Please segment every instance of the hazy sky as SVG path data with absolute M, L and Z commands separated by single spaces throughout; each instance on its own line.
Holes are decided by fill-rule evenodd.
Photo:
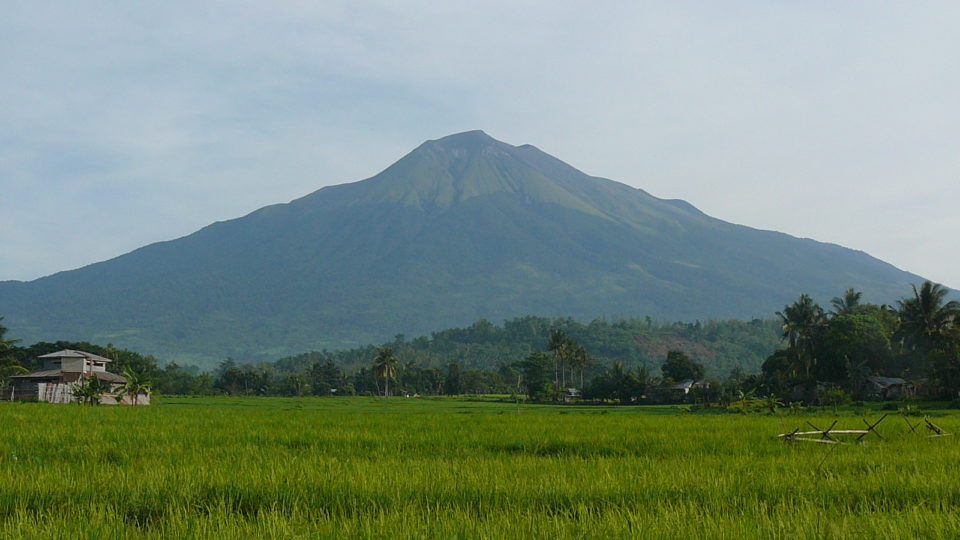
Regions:
M 681 198 L 720 219 L 852 247 L 949 286 L 960 287 L 960 32 L 960 2 L 741 1 L 581 2 L 511 0 L 507 2 L 370 2 L 6 1 L 0 7 L 0 279 L 28 279 L 110 258 L 152 242 L 183 236 L 211 222 L 237 217 L 262 206 L 297 198 L 326 185 L 360 180 L 378 172 L 425 140 L 476 128 L 510 144 L 531 143 L 590 174 L 616 179 L 664 198 Z

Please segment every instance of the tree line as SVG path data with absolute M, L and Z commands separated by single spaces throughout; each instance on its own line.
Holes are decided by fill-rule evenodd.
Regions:
M 268 363 L 240 363 L 228 358 L 210 372 L 172 362 L 161 367 L 154 357 L 118 348 L 81 342 L 38 343 L 24 348 L 5 336 L 8 330 L 0 324 L 0 378 L 36 369 L 36 357 L 65 348 L 86 350 L 114 360 L 111 371 L 136 373 L 149 381 L 154 391 L 164 394 L 284 395 L 289 396 L 373 395 L 512 394 L 545 401 L 569 398 L 571 393 L 582 399 L 640 403 L 693 399 L 729 401 L 746 393 L 815 402 L 824 391 L 841 392 L 853 398 L 869 397 L 867 379 L 877 376 L 904 378 L 925 396 L 953 399 L 960 390 L 960 303 L 947 300 L 948 289 L 926 281 L 892 306 L 864 303 L 861 293 L 850 288 L 824 309 L 805 293 L 770 320 L 659 323 L 649 319 L 594 320 L 586 325 L 568 318 L 518 317 L 498 326 L 482 319 L 467 327 L 444 330 L 410 340 L 399 334 L 390 342 L 339 351 L 314 351 Z M 686 389 L 674 388 L 685 379 L 699 383 Z
M 754 383 L 764 393 L 787 396 L 805 394 L 809 397 L 819 388 L 834 387 L 856 398 L 868 397 L 870 377 L 902 378 L 921 397 L 953 399 L 960 395 L 960 302 L 946 299 L 949 291 L 941 285 L 926 281 L 918 287 L 913 284 L 910 294 L 890 306 L 862 302 L 862 293 L 850 288 L 843 295 L 833 298 L 828 309 L 824 309 L 806 293 L 777 313 L 785 346 L 778 349 L 763 363 L 760 376 Z
M 211 371 L 170 363 L 161 366 L 155 357 L 120 348 L 81 342 L 44 342 L 20 348 L 12 340 L 0 357 L 0 377 L 39 369 L 36 357 L 65 348 L 85 350 L 115 360 L 108 368 L 121 374 L 128 369 L 149 379 L 154 391 L 162 394 L 203 395 L 223 393 L 235 395 L 383 395 L 387 382 L 376 374 L 372 360 L 384 346 L 397 357 L 394 376 L 389 381 L 390 393 L 414 395 L 508 393 L 518 392 L 516 363 L 536 351 L 555 353 L 562 363 L 552 368 L 551 387 L 558 389 L 568 386 L 582 387 L 614 362 L 656 370 L 668 350 L 680 349 L 703 360 L 708 372 L 719 373 L 727 366 L 758 367 L 776 344 L 773 320 L 735 321 L 658 322 L 648 318 L 607 320 L 601 317 L 586 324 L 569 319 L 526 316 L 507 320 L 499 326 L 482 319 L 467 327 L 448 329 L 412 339 L 399 335 L 385 343 L 338 351 L 316 351 L 280 359 L 276 362 L 244 363 L 227 358 Z M 559 339 L 561 335 L 576 345 Z
M 934 399 L 960 399 L 960 302 L 947 299 L 949 290 L 928 280 L 891 306 L 862 302 L 863 294 L 851 288 L 831 300 L 829 309 L 822 308 L 806 293 L 776 313 L 781 346 L 766 358 L 758 370 L 751 372 L 737 365 L 723 377 L 717 377 L 682 351 L 668 351 L 658 374 L 647 364 L 635 364 L 632 368 L 620 360 L 605 364 L 605 368 L 579 387 L 585 399 L 612 400 L 624 403 L 659 403 L 681 401 L 728 404 L 748 396 L 765 397 L 767 402 L 779 404 L 780 400 L 813 404 L 835 404 L 854 399 L 887 398 L 874 382 L 902 389 L 895 396 Z M 580 366 L 570 352 L 581 349 L 572 339 L 555 330 L 545 351 L 532 353 L 515 364 L 527 395 L 542 400 L 557 398 L 558 389 L 565 388 L 563 378 L 550 377 L 550 371 L 563 373 L 563 365 Z M 687 379 L 686 387 L 676 384 Z

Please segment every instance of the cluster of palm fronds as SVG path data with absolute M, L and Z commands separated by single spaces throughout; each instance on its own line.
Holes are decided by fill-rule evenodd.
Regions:
M 792 375 L 793 380 L 829 381 L 855 393 L 860 383 L 870 376 L 879 375 L 907 378 L 914 382 L 925 381 L 928 386 L 936 386 L 938 394 L 955 396 L 960 389 L 960 302 L 948 299 L 949 290 L 928 280 L 919 287 L 913 285 L 911 295 L 898 301 L 895 306 L 864 303 L 860 292 L 849 288 L 842 296 L 833 298 L 831 311 L 823 310 L 809 295 L 804 294 L 777 314 L 782 324 L 782 334 L 787 344 L 786 350 L 776 353 L 764 365 L 764 374 Z

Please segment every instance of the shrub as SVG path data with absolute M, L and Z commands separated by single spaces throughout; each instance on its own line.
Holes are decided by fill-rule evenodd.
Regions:
M 832 387 L 818 392 L 818 401 L 820 405 L 838 407 L 849 403 L 853 400 L 850 395 L 842 389 L 838 387 Z

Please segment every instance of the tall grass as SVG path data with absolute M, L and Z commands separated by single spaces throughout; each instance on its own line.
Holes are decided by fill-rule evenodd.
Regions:
M 742 538 L 880 537 L 956 538 L 960 533 L 960 448 L 952 437 L 933 439 L 906 433 L 906 423 L 892 416 L 878 429 L 889 440 L 843 446 L 784 444 L 773 437 L 809 421 L 829 425 L 827 418 L 663 415 L 636 408 L 538 407 L 442 400 L 366 399 L 172 399 L 152 407 L 90 407 L 0 403 L 0 537 L 35 538 L 175 537 L 180 538 L 318 537 L 541 538 L 665 537 Z M 936 419 L 948 432 L 958 428 L 957 416 Z M 852 416 L 840 419 L 843 426 L 852 428 L 860 419 Z

